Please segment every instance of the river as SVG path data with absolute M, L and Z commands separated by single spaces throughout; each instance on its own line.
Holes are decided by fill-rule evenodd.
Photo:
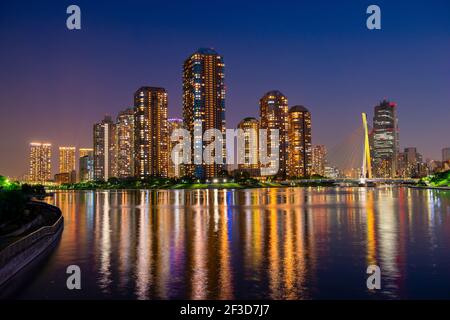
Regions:
M 48 201 L 61 209 L 65 219 L 65 230 L 55 249 L 14 293 L 13 297 L 19 299 L 284 299 L 365 299 L 450 298 L 450 191 L 422 190 L 399 187 L 379 187 L 375 188 L 276 188 L 237 190 L 79 191 L 56 192 Z M 81 271 L 81 290 L 68 290 L 66 284 L 68 265 L 78 265 Z M 366 284 L 368 265 L 378 265 L 381 271 L 381 290 L 368 290 Z

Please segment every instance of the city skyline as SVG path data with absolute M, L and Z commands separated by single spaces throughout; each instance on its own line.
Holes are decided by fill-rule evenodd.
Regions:
M 139 178 L 160 177 L 179 178 L 186 176 L 200 178 L 196 172 L 190 172 L 186 164 L 175 166 L 171 159 L 171 150 L 181 141 L 170 141 L 174 129 L 184 129 L 193 113 L 189 112 L 185 123 L 179 118 L 167 118 L 167 94 L 164 88 L 152 87 L 141 87 L 134 94 L 135 106 L 119 112 L 114 122 L 111 116 L 106 116 L 102 121 L 93 125 L 93 140 L 94 148 L 79 148 L 78 156 L 79 164 L 77 169 L 76 162 L 76 146 L 59 146 L 59 171 L 51 181 L 51 144 L 30 143 L 30 169 L 29 176 L 20 180 L 34 182 L 55 182 L 59 184 L 118 178 Z M 245 116 L 233 131 L 241 131 L 243 140 L 234 144 L 234 150 L 227 150 L 242 158 L 240 165 L 227 168 L 228 174 L 247 174 L 251 177 L 263 178 L 262 170 L 265 166 L 258 160 L 260 145 L 258 132 L 260 128 L 280 131 L 278 139 L 279 151 L 278 165 L 270 165 L 280 169 L 276 172 L 269 174 L 279 178 L 307 178 L 314 174 L 332 178 L 340 177 L 355 178 L 362 176 L 360 167 L 345 168 L 336 166 L 328 158 L 325 145 L 312 145 L 312 124 L 310 111 L 301 105 L 289 106 L 287 97 L 277 90 L 267 92 L 260 100 L 260 119 Z M 374 107 L 373 127 L 366 137 L 373 160 L 368 159 L 377 178 L 415 178 L 422 177 L 447 169 L 449 164 L 447 159 L 450 148 L 442 148 L 442 161 L 436 160 L 424 161 L 416 147 L 407 147 L 400 151 L 398 132 L 397 103 L 384 100 Z M 34 150 L 43 146 L 47 148 L 46 154 Z M 268 134 L 267 148 L 270 149 L 272 134 Z M 205 110 L 201 101 L 198 113 L 203 114 Z M 203 178 L 216 178 L 220 176 L 220 172 Z M 207 115 L 201 122 L 212 122 Z M 330 175 L 331 170 L 337 171 L 337 176 Z M 45 167 L 37 165 L 43 162 L 49 163 Z M 220 57 L 214 52 L 213 60 Z M 372 177 L 369 170 L 368 178 Z M 194 89 L 194 95 L 198 95 Z
M 437 41 L 448 23 L 448 3 L 438 1 L 433 4 L 433 15 L 443 15 L 436 20 L 421 4 L 410 4 L 410 11 L 405 13 L 401 5 L 380 1 L 384 13 L 383 28 L 377 35 L 364 29 L 364 6 L 346 4 L 337 6 L 327 3 L 328 9 L 317 5 L 294 4 L 287 14 L 300 17 L 328 10 L 335 12 L 335 17 L 320 15 L 316 22 L 307 19 L 298 26 L 281 20 L 280 25 L 270 24 L 271 29 L 260 25 L 253 27 L 243 24 L 239 18 L 250 13 L 250 6 L 243 5 L 242 13 L 236 13 L 236 26 L 225 32 L 220 25 L 212 24 L 211 30 L 198 30 L 196 40 L 181 33 L 176 42 L 167 24 L 157 19 L 139 26 L 129 21 L 133 8 L 125 8 L 125 21 L 112 23 L 111 30 L 124 28 L 124 34 L 115 39 L 106 36 L 102 43 L 110 49 L 122 41 L 132 48 L 152 33 L 152 28 L 161 29 L 157 50 L 144 53 L 149 57 L 142 63 L 140 54 L 117 55 L 109 50 L 107 60 L 92 41 L 101 31 L 97 22 L 86 18 L 84 28 L 77 34 L 71 34 L 63 28 L 59 30 L 58 5 L 47 13 L 48 19 L 39 22 L 43 29 L 56 28 L 43 40 L 38 31 L 37 38 L 47 45 L 62 43 L 48 56 L 43 56 L 35 40 L 24 43 L 25 25 L 36 22 L 30 13 L 35 6 L 36 11 L 48 9 L 50 3 L 27 4 L 27 11 L 19 4 L 2 4 L 2 11 L 10 15 L 4 20 L 12 34 L 2 30 L 0 36 L 8 49 L 0 54 L 3 72 L 0 76 L 5 87 L 0 89 L 1 119 L 1 134 L 13 137 L 1 141 L 2 150 L 8 150 L 0 161 L 0 172 L 10 176 L 19 176 L 28 172 L 28 144 L 32 141 L 51 141 L 53 145 L 91 146 L 91 124 L 107 113 L 115 115 L 131 103 L 129 91 L 143 85 L 154 85 L 166 88 L 169 95 L 169 117 L 180 117 L 182 105 L 181 80 L 182 62 L 196 47 L 213 46 L 224 56 L 227 67 L 227 127 L 234 128 L 243 117 L 258 116 L 258 99 L 266 90 L 280 89 L 291 101 L 309 106 L 314 114 L 314 144 L 322 144 L 331 149 L 348 134 L 348 128 L 358 128 L 359 112 L 368 112 L 385 97 L 397 102 L 400 132 L 400 150 L 410 146 L 416 146 L 424 158 L 441 159 L 441 150 L 448 146 L 444 140 L 446 119 L 450 118 L 449 107 L 450 95 L 445 85 L 449 77 L 448 55 L 450 47 Z M 288 44 L 280 51 L 275 51 L 275 45 L 264 46 L 256 31 L 269 36 L 273 31 Z M 79 6 L 90 16 L 102 20 L 108 17 L 99 6 L 81 1 Z M 184 9 L 187 15 L 193 15 L 193 11 L 181 4 L 173 12 L 170 22 Z M 315 40 L 301 29 L 302 23 L 314 24 L 308 30 L 314 29 Z M 27 96 L 22 100 L 17 98 L 24 86 L 29 87 L 31 100 Z M 111 66 L 115 72 L 121 72 L 120 79 L 108 80 Z M 21 63 L 25 58 L 30 69 L 22 68 L 13 71 L 11 67 Z M 88 77 L 104 79 L 106 83 L 93 86 Z M 233 10 L 229 4 L 219 13 L 223 18 Z M 334 31 L 318 24 L 327 18 L 327 26 L 334 25 Z M 193 24 L 185 21 L 186 33 L 192 32 Z M 110 15 L 119 12 L 119 7 L 113 3 Z M 411 44 L 411 27 L 415 32 L 415 44 Z M 249 40 L 256 50 L 250 51 L 245 40 Z M 153 8 L 157 13 L 164 9 L 164 4 Z M 25 110 L 28 117 L 23 121 L 18 120 Z M 131 60 L 136 60 L 142 68 L 137 70 Z M 411 25 L 420 18 L 424 26 Z M 427 115 L 419 114 L 422 107 L 427 107 Z M 183 23 L 179 22 L 173 26 L 179 31 Z M 386 48 L 386 54 L 378 50 L 379 46 Z M 333 56 L 323 53 L 332 48 Z M 56 163 L 57 152 L 53 152 L 53 163 Z M 267 5 L 263 4 L 257 11 L 267 9 Z M 86 44 L 92 45 L 92 50 L 86 49 Z M 9 20 L 13 13 L 17 20 Z M 105 91 L 109 84 L 113 90 Z M 425 130 L 431 124 L 433 130 Z M 339 47 L 333 46 L 342 40 Z M 430 38 L 430 31 L 436 36 Z
M 222 56 L 211 48 L 200 48 L 185 60 L 183 78 L 184 100 L 183 119 L 174 118 L 168 119 L 168 94 L 164 87 L 140 87 L 134 94 L 134 107 L 120 111 L 114 121 L 108 114 L 101 122 L 93 124 L 93 148 L 79 148 L 79 169 L 76 168 L 76 146 L 59 146 L 59 171 L 54 177 L 54 181 L 59 184 L 90 180 L 107 180 L 111 178 L 147 178 L 152 176 L 180 178 L 182 172 L 174 168 L 170 159 L 171 149 L 176 145 L 170 141 L 172 132 L 176 127 L 188 129 L 192 138 L 191 149 L 198 145 L 194 137 L 196 129 L 195 121 L 201 121 L 203 133 L 211 129 L 219 130 L 225 140 L 225 110 L 224 61 Z M 241 120 L 236 128 L 244 132 L 243 150 L 224 150 L 224 161 L 228 152 L 242 155 L 248 165 L 251 155 L 258 151 L 259 144 L 258 140 L 250 142 L 249 133 L 256 137 L 258 129 L 279 130 L 277 166 L 273 163 L 269 166 L 278 168 L 276 173 L 271 174 L 279 178 L 309 177 L 319 171 L 325 176 L 326 163 L 345 177 L 358 177 L 362 175 L 359 167 L 344 168 L 335 166 L 324 156 L 326 152 L 313 153 L 318 145 L 312 146 L 312 124 L 310 111 L 300 104 L 289 107 L 288 98 L 278 90 L 273 90 L 266 93 L 260 100 L 260 119 L 246 117 Z M 445 169 L 445 159 L 449 148 L 442 148 L 442 164 L 437 160 L 423 160 L 422 154 L 417 152 L 417 147 L 406 147 L 402 153 L 400 148 L 397 106 L 395 102 L 384 99 L 374 107 L 373 128 L 366 135 L 373 161 L 369 160 L 376 177 L 386 178 L 405 177 L 424 177 L 433 172 Z M 31 143 L 29 176 L 18 179 L 32 182 L 41 181 L 51 181 L 51 177 L 44 180 L 39 176 L 51 176 L 51 144 L 46 144 L 49 153 L 41 158 L 34 150 L 40 143 Z M 183 164 L 177 168 L 182 169 L 184 175 L 202 179 L 219 177 L 222 171 L 221 166 Z M 265 167 L 255 157 L 256 163 L 250 166 L 246 165 L 236 167 L 242 175 L 245 170 L 253 177 L 265 176 L 259 170 Z M 46 168 L 40 169 L 36 166 L 37 161 L 49 162 Z M 267 138 L 267 150 L 274 143 L 270 133 Z M 200 142 L 205 147 L 209 144 L 208 139 Z M 231 175 L 234 169 L 228 166 L 226 170 Z M 84 158 L 91 150 L 93 155 Z
M 77 168 L 76 146 L 59 146 L 58 170 L 54 177 L 55 183 L 65 183 L 92 180 L 107 180 L 112 177 L 119 178 L 159 176 L 176 178 L 182 176 L 180 171 L 175 175 L 173 165 L 170 159 L 171 149 L 178 143 L 170 142 L 171 130 L 189 126 L 190 117 L 197 113 L 188 110 L 194 105 L 187 104 L 188 112 L 184 114 L 185 120 L 177 118 L 167 119 L 167 93 L 164 88 L 154 87 L 141 87 L 134 94 L 134 107 L 123 110 L 118 113 L 115 121 L 108 115 L 100 122 L 93 125 L 93 148 L 79 148 L 79 164 Z M 273 90 L 266 93 L 260 100 L 260 119 L 245 116 L 235 129 L 244 129 L 244 149 L 230 151 L 242 155 L 248 164 L 250 154 L 258 150 L 258 141 L 253 141 L 253 146 L 249 146 L 249 133 L 256 134 L 258 130 L 251 122 L 256 121 L 258 128 L 271 129 L 286 128 L 280 131 L 279 144 L 279 170 L 275 176 L 294 177 L 307 177 L 320 171 L 325 176 L 326 163 L 332 169 L 341 171 L 340 175 L 351 177 L 355 174 L 360 175 L 358 167 L 352 167 L 349 175 L 345 168 L 337 167 L 330 163 L 325 151 L 315 157 L 313 152 L 316 147 L 327 147 L 312 144 L 311 113 L 302 105 L 289 106 L 287 97 L 277 90 Z M 428 159 L 424 161 L 422 154 L 418 152 L 416 147 L 405 147 L 403 153 L 399 147 L 397 104 L 385 99 L 374 107 L 373 126 L 369 136 L 373 160 L 372 165 L 377 177 L 391 178 L 396 177 L 423 177 L 436 170 L 445 170 L 446 155 L 450 148 L 442 148 L 442 161 Z M 31 151 L 29 158 L 30 171 L 28 176 L 18 179 L 35 182 L 45 180 L 32 178 L 37 175 L 51 175 L 51 143 L 34 143 L 30 143 Z M 199 118 L 203 123 L 212 122 L 225 124 L 224 108 L 213 108 L 213 113 L 206 112 L 205 101 L 201 100 L 197 114 L 206 114 Z M 50 154 L 42 161 L 49 161 L 49 165 L 42 172 L 32 173 L 35 161 L 33 147 L 46 145 Z M 202 52 L 207 52 L 214 61 L 218 58 L 221 78 L 223 78 L 223 59 L 215 50 L 200 48 L 187 61 L 194 57 L 194 65 L 203 63 L 196 58 Z M 259 170 L 263 167 L 256 158 L 256 165 L 235 167 L 241 172 L 250 169 L 250 176 L 261 177 Z M 200 178 L 196 172 L 189 172 L 188 166 L 180 165 L 184 168 L 183 175 Z M 189 83 L 194 83 L 197 78 L 208 79 L 208 76 L 193 75 Z M 223 106 L 224 88 L 212 95 L 221 97 Z M 192 87 L 193 97 L 198 95 L 197 85 Z M 215 175 L 203 176 L 203 178 L 218 177 L 219 171 Z M 213 91 L 206 91 L 200 95 L 211 95 Z M 235 169 L 230 167 L 226 170 L 230 173 Z M 169 129 L 169 124 L 176 124 L 174 128 Z M 268 149 L 271 143 L 269 134 Z M 218 110 L 219 118 L 214 114 Z M 319 164 L 323 169 L 317 170 Z M 90 156 L 92 163 L 88 163 Z M 151 163 L 146 159 L 153 159 Z M 210 129 L 215 129 L 213 124 Z

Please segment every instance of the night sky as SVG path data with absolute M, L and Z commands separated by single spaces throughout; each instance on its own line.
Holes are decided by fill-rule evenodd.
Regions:
M 288 97 L 290 105 L 303 104 L 312 112 L 314 144 L 326 144 L 329 149 L 339 144 L 360 125 L 360 113 L 365 111 L 372 117 L 374 106 L 385 97 L 398 104 L 401 147 L 416 146 L 425 158 L 440 159 L 441 148 L 449 145 L 450 95 L 450 1 L 260 1 L 132 1 L 2 1 L 0 6 L 0 174 L 16 176 L 28 173 L 28 143 L 35 140 L 53 143 L 54 160 L 53 171 L 57 169 L 57 145 L 92 146 L 92 125 L 106 114 L 116 116 L 117 112 L 132 105 L 133 91 L 144 85 L 165 87 L 169 94 L 169 117 L 181 117 L 182 79 L 182 62 L 199 47 L 213 47 L 224 57 L 227 92 L 226 101 L 227 127 L 234 127 L 243 117 L 259 115 L 258 100 L 266 92 L 277 88 Z M 380 5 L 382 12 L 382 31 L 369 31 L 366 27 L 366 7 L 371 4 Z M 66 27 L 66 7 L 71 4 L 80 5 L 82 14 L 82 31 L 69 31 Z

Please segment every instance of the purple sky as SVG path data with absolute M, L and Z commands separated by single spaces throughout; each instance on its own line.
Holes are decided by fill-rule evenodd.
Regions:
M 326 144 L 329 150 L 343 142 L 360 124 L 360 112 L 367 112 L 371 119 L 374 106 L 385 97 L 398 103 L 401 148 L 415 145 L 424 156 L 439 159 L 442 148 L 449 145 L 450 93 L 450 1 L 376 1 L 382 10 L 382 31 L 368 31 L 365 24 L 368 1 L 279 1 L 275 2 L 257 1 L 129 1 L 120 3 L 105 1 L 0 1 L 0 151 L 0 174 L 18 176 L 28 172 L 28 143 L 35 140 L 49 142 L 54 145 L 54 172 L 57 168 L 57 147 L 61 145 L 92 146 L 92 125 L 106 114 L 116 116 L 117 112 L 131 105 L 134 91 L 142 85 L 161 86 L 169 91 L 169 117 L 181 117 L 182 62 L 199 47 L 213 47 L 224 56 L 227 91 L 227 127 L 234 127 L 243 117 L 259 115 L 258 100 L 265 92 L 275 89 L 282 91 L 288 98 L 290 105 L 303 104 L 313 113 L 313 144 Z M 68 31 L 65 25 L 67 5 L 78 3 L 82 12 L 82 31 Z

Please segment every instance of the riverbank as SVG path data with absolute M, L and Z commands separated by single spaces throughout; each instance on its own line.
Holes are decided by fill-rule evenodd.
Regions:
M 435 190 L 450 191 L 450 187 L 442 187 L 426 186 L 408 186 L 409 188 L 416 189 L 426 189 Z
M 303 183 L 299 182 L 294 183 L 286 182 L 283 183 L 275 182 L 240 183 L 230 182 L 228 183 L 182 183 L 159 185 L 125 186 L 110 186 L 106 185 L 102 186 L 88 186 L 84 187 L 74 186 L 65 186 L 53 188 L 51 190 L 66 191 L 85 191 L 108 190 L 143 190 L 141 189 L 150 190 L 185 190 L 208 189 L 241 189 L 264 188 L 273 188 L 296 187 L 329 187 L 336 186 L 332 183 L 322 182 L 307 182 Z
M 29 225 L 2 236 L 0 239 L 0 287 L 7 283 L 17 273 L 24 268 L 31 262 L 39 256 L 60 237 L 64 226 L 64 220 L 60 209 L 45 203 L 39 202 L 33 202 L 28 206 L 33 208 L 34 211 L 38 213 L 35 219 Z
M 59 209 L 42 202 L 36 201 L 30 201 L 25 204 L 24 209 L 23 218 L 17 220 L 13 220 L 8 223 L 2 225 L 0 229 L 0 250 L 6 247 L 10 244 L 45 226 L 53 225 L 61 216 Z
M 166 178 L 149 178 L 145 180 L 128 179 L 120 179 L 112 178 L 107 181 L 91 181 L 69 184 L 65 184 L 55 187 L 54 190 L 140 190 L 144 189 L 151 190 L 177 190 L 184 189 L 188 190 L 201 189 L 240 189 L 261 188 L 284 187 L 325 187 L 332 186 L 335 184 L 318 179 L 316 181 L 306 180 L 303 182 L 298 180 L 294 182 L 292 181 L 274 181 L 272 180 L 262 181 L 252 178 L 242 178 L 236 179 L 228 177 L 229 178 L 221 178 L 206 180 L 201 180 L 189 178 L 174 179 Z
M 450 190 L 450 170 L 446 171 L 437 173 L 422 179 L 419 182 L 418 187 L 432 188 L 434 189 L 435 188 L 439 190 Z
M 46 212 L 40 212 L 39 206 L 33 205 L 33 199 L 39 199 L 48 195 L 42 185 L 34 185 L 22 184 L 15 182 L 10 182 L 0 175 L 0 248 L 1 250 L 2 239 L 9 236 L 17 236 L 33 230 L 32 229 L 49 223 L 53 223 L 52 218 L 48 216 Z M 48 217 L 50 220 L 46 221 Z

